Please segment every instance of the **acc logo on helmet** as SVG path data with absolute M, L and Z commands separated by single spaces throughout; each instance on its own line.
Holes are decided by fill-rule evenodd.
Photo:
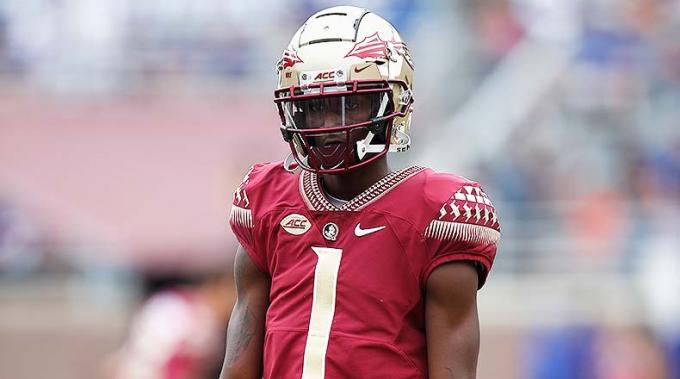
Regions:
M 322 82 L 329 81 L 342 82 L 346 80 L 345 72 L 341 69 L 332 69 L 334 70 L 314 71 L 308 71 L 301 73 L 300 78 L 300 84 L 308 84 L 314 82 Z

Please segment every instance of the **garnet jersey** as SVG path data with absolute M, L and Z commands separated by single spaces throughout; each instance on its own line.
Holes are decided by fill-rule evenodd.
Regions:
M 426 280 L 435 267 L 447 262 L 465 260 L 475 262 L 481 287 L 495 257 L 499 225 L 494 207 L 477 184 L 461 177 L 437 173 L 421 167 L 411 167 L 391 173 L 339 208 L 330 203 L 322 193 L 317 175 L 306 171 L 299 173 L 288 173 L 280 162 L 253 166 L 235 192 L 230 217 L 231 228 L 257 268 L 271 277 L 270 304 L 267 312 L 264 354 L 264 378 L 326 378 L 427 378 L 424 295 Z

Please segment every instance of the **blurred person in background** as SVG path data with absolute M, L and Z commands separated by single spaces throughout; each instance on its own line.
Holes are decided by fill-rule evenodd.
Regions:
M 29 276 L 43 268 L 46 261 L 45 253 L 41 248 L 41 235 L 38 227 L 17 207 L 7 201 L 0 196 L 0 277 L 11 278 L 18 278 Z
M 203 274 L 197 279 L 187 279 L 186 275 L 149 278 L 147 287 L 151 293 L 133 319 L 129 335 L 121 350 L 114 356 L 108 366 L 109 377 L 116 379 L 195 379 L 214 378 L 219 375 L 225 324 L 233 303 L 233 287 L 230 273 L 219 272 L 207 274 Z
M 415 166 L 393 171 L 387 164 L 387 151 L 406 151 L 411 143 L 409 130 L 413 103 L 413 66 L 407 46 L 390 23 L 366 9 L 346 6 L 325 9 L 311 16 L 295 34 L 278 65 L 279 84 L 274 96 L 281 118 L 281 131 L 292 152 L 287 161 L 254 165 L 235 192 L 230 216 L 231 226 L 240 243 L 235 260 L 237 300 L 229 325 L 223 378 L 409 378 L 475 378 L 479 348 L 479 329 L 476 294 L 485 282 L 494 259 L 500 231 L 494 207 L 476 181 Z

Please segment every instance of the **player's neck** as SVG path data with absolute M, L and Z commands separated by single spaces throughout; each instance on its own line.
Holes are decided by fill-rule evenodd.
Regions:
M 336 175 L 322 175 L 321 178 L 324 191 L 336 198 L 346 200 L 350 200 L 355 197 L 385 176 L 391 172 L 385 156 L 383 158 L 354 171 L 348 173 Z

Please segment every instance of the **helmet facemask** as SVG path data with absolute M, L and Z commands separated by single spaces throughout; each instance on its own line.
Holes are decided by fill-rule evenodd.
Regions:
M 353 81 L 355 82 L 323 83 L 317 85 L 299 86 L 277 90 L 275 96 L 282 124 L 281 130 L 285 140 L 290 144 L 295 160 L 304 169 L 321 173 L 335 174 L 348 171 L 363 166 L 380 158 L 388 152 L 392 131 L 392 121 L 395 117 L 404 115 L 410 103 L 395 111 L 392 95 L 392 89 L 388 81 Z

